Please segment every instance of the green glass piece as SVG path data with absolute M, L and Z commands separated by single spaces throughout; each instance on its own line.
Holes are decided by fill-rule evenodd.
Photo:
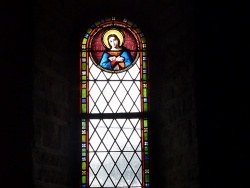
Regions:
M 83 148 L 82 151 L 82 156 L 86 156 L 86 148 Z
M 109 21 L 111 20 L 111 17 L 109 17 L 104 20 Z
M 144 127 L 148 127 L 148 120 L 144 120 Z
M 149 167 L 149 162 L 150 161 L 146 160 L 144 162 L 145 169 L 148 169 Z
M 82 183 L 86 183 L 86 176 L 82 176 Z
M 86 129 L 86 122 L 84 121 L 82 121 L 82 129 Z
M 86 44 L 87 40 L 86 38 L 83 38 L 82 44 Z
M 147 97 L 147 88 L 143 88 L 143 97 Z
M 133 22 L 129 20 L 128 19 L 127 23 L 132 26 L 133 24 Z
M 144 103 L 144 111 L 148 111 L 148 103 Z
M 141 38 L 142 42 L 142 43 L 146 43 L 146 41 L 145 37 L 143 37 Z
M 82 63 L 82 70 L 86 70 L 86 63 Z
M 92 30 L 92 28 L 89 28 L 87 31 L 88 34 L 90 34 Z
M 82 162 L 82 170 L 86 170 L 86 162 Z
M 85 88 L 83 89 L 82 90 L 82 98 L 86 98 L 86 88 Z
M 86 80 L 86 76 L 82 76 L 82 80 Z
M 82 135 L 82 142 L 86 142 L 86 135 Z
M 86 104 L 82 104 L 82 113 L 86 113 Z
M 82 57 L 86 57 L 86 52 L 84 52 L 86 51 L 82 52 Z
M 97 26 L 102 22 L 98 21 L 94 23 L 96 24 L 95 25 Z
M 149 150 L 148 146 L 145 146 L 144 149 L 145 152 L 148 152 Z
M 144 140 L 147 141 L 148 141 L 148 133 L 144 133 Z
M 143 74 L 143 80 L 147 80 L 147 74 Z
M 141 33 L 141 29 L 139 28 L 138 28 L 135 30 L 139 33 Z
M 147 62 L 145 61 L 143 61 L 143 67 L 144 69 L 147 68 Z
M 147 53 L 146 55 L 146 51 L 143 51 L 143 56 L 146 57 Z
M 145 177 L 145 182 L 148 183 L 149 183 L 149 174 L 146 174 Z

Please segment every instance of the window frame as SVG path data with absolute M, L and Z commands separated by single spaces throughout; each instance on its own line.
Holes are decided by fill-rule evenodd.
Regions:
M 86 164 L 82 166 L 81 175 L 81 187 L 89 187 L 88 176 L 88 149 L 88 120 L 93 119 L 117 119 L 122 118 L 129 119 L 136 118 L 140 119 L 142 128 L 141 127 L 141 131 L 142 139 L 141 137 L 142 157 L 142 187 L 150 187 L 150 177 L 149 175 L 150 167 L 148 163 L 150 163 L 149 158 L 149 154 L 145 155 L 145 147 L 148 151 L 148 138 L 149 134 L 148 131 L 150 103 L 149 81 L 149 63 L 146 46 L 146 40 L 144 35 L 138 27 L 132 22 L 126 19 L 120 19 L 115 17 L 109 18 L 103 19 L 94 23 L 81 38 L 80 57 L 80 101 L 81 133 L 82 131 L 81 137 L 85 136 L 85 146 L 84 143 L 84 139 L 82 139 L 81 145 L 81 149 L 86 148 L 86 157 L 84 160 L 82 155 L 82 165 L 85 160 Z M 116 24 L 123 24 L 127 26 L 136 36 L 139 41 L 140 72 L 141 106 L 141 112 L 117 113 L 88 113 L 88 87 L 88 78 L 83 76 L 83 63 L 86 63 L 86 77 L 88 74 L 88 61 L 90 50 L 89 48 L 91 40 L 90 38 L 95 30 L 96 29 L 104 27 L 109 23 L 113 24 L 115 28 Z M 144 121 L 148 122 L 145 128 L 145 126 Z M 85 96 L 85 103 L 83 103 L 83 99 Z M 85 86 L 85 93 L 82 91 Z M 146 134 L 147 140 L 144 139 Z M 144 99 L 147 99 L 145 103 Z M 146 107 L 143 105 L 148 105 Z M 143 109 L 147 108 L 147 110 Z

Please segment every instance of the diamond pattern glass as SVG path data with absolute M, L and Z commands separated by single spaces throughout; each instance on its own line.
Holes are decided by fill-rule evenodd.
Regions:
M 81 188 L 122 187 L 129 187 L 146 188 L 150 187 L 149 145 L 148 120 L 147 116 L 149 109 L 149 87 L 148 60 L 146 50 L 146 41 L 143 33 L 134 23 L 126 19 L 118 19 L 114 17 L 99 20 L 92 25 L 83 36 L 82 41 L 80 57 L 80 98 L 81 126 L 82 130 L 81 134 L 81 147 L 82 159 L 81 166 L 82 170 L 81 175 Z M 107 46 L 107 37 L 106 33 L 115 34 L 121 42 L 122 48 L 116 53 L 111 53 L 112 49 Z M 117 54 L 127 60 L 121 63 L 118 59 Z M 107 62 L 104 58 L 109 56 Z M 116 60 L 112 60 L 115 56 Z
M 140 119 L 101 119 L 103 120 L 90 119 L 89 124 L 89 152 L 90 170 L 89 181 L 91 187 L 134 187 L 141 186 L 142 182 L 142 166 L 141 168 L 142 161 L 141 134 Z
M 97 68 L 95 64 L 94 65 L 92 61 L 89 57 L 89 65 L 90 69 L 89 80 L 89 94 L 90 98 L 89 103 L 89 113 L 122 113 L 137 112 L 141 112 L 140 84 L 140 58 L 137 62 L 132 68 L 127 71 L 120 73 L 109 73 Z

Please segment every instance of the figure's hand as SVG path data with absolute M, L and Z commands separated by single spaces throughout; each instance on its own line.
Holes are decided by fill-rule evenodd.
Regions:
M 122 62 L 123 60 L 124 62 L 124 58 L 120 56 L 119 55 L 116 59 L 116 61 Z
M 111 62 L 112 61 L 116 60 L 116 57 L 114 56 L 112 56 L 108 58 Z

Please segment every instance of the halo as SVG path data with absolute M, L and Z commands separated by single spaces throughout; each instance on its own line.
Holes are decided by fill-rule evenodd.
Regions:
M 102 40 L 104 46 L 108 48 L 110 48 L 109 45 L 108 41 L 108 37 L 110 34 L 114 34 L 119 38 L 120 42 L 120 46 L 122 46 L 124 42 L 124 34 L 120 31 L 116 29 L 111 29 L 107 30 L 103 35 Z

